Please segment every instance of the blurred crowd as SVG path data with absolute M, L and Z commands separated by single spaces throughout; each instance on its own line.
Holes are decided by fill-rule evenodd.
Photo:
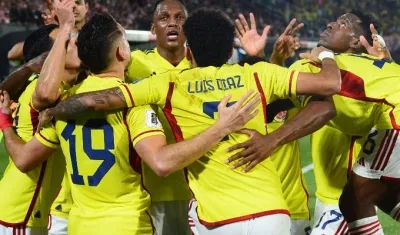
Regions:
M 239 13 L 247 14 L 251 12 L 255 13 L 260 27 L 270 24 L 272 26 L 270 35 L 275 36 L 281 33 L 291 18 L 295 17 L 300 21 L 305 23 L 305 27 L 301 32 L 301 36 L 308 38 L 316 38 L 327 23 L 335 19 L 342 14 L 353 9 L 364 11 L 373 16 L 376 21 L 379 21 L 381 31 L 385 35 L 400 34 L 400 16 L 397 11 L 400 9 L 400 0 L 359 1 L 355 0 L 273 0 L 266 1 L 264 0 L 186 0 L 186 5 L 190 11 L 200 6 L 208 7 L 217 6 L 225 10 L 232 18 L 236 18 Z M 148 30 L 152 19 L 152 15 L 153 5 L 156 0 L 87 0 L 90 6 L 90 14 L 97 12 L 108 12 L 115 17 L 126 28 Z M 42 24 L 41 13 L 44 9 L 46 5 L 44 0 L 0 0 L 0 23 L 31 24 Z

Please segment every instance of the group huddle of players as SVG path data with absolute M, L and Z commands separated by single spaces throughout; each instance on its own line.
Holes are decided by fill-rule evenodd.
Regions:
M 399 131 L 400 104 L 399 67 L 391 58 L 369 17 L 357 11 L 345 14 L 327 25 L 327 29 L 320 35 L 319 47 L 301 55 L 301 59 L 288 69 L 280 66 L 299 47 L 297 33 L 304 25 L 292 20 L 275 44 L 269 63 L 265 61 L 264 52 L 269 26 L 259 35 L 252 13 L 249 24 L 242 14 L 234 23 L 221 10 L 200 8 L 189 15 L 182 0 L 161 0 L 155 3 L 151 32 L 157 36 L 157 46 L 152 50 L 131 52 L 124 30 L 108 13 L 96 14 L 86 23 L 84 19 L 89 6 L 82 0 L 54 0 L 45 18 L 47 25 L 40 28 L 27 38 L 23 46 L 24 64 L 0 85 L 0 126 L 10 161 L 0 185 L 0 234 L 51 234 L 186 235 L 343 234 L 384 234 L 376 214 L 376 206 L 400 222 L 400 148 Z M 298 139 L 311 133 L 311 147 L 317 186 L 317 199 L 312 226 L 308 204 L 309 197 L 301 171 Z M 228 65 L 235 34 L 250 57 L 238 64 Z M 17 101 L 16 110 L 11 109 L 12 100 Z

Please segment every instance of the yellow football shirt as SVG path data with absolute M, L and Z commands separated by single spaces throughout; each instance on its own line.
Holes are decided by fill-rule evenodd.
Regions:
M 56 148 L 60 145 L 66 159 L 68 176 L 70 180 L 72 197 L 74 202 L 70 212 L 68 230 L 69 234 L 153 234 L 150 217 L 147 212 L 150 201 L 150 196 L 145 190 L 142 184 L 140 159 L 133 147 L 139 141 L 147 137 L 155 135 L 163 135 L 162 127 L 154 117 L 154 112 L 148 105 L 130 110 L 86 115 L 78 119 L 65 121 L 57 120 L 54 127 L 43 128 L 35 137 L 42 143 L 51 148 Z M 92 91 L 110 88 L 120 85 L 122 81 L 116 78 L 102 78 L 90 76 L 84 81 L 68 91 L 66 96 Z
M 71 192 L 70 183 L 68 177 L 68 173 L 65 171 L 64 177 L 58 193 L 56 198 L 53 203 L 51 207 L 51 214 L 66 219 L 68 219 L 69 213 L 71 209 L 73 202 Z
M 0 224 L 12 227 L 22 226 L 47 228 L 48 222 L 48 216 L 51 205 L 55 198 L 64 173 L 65 165 L 65 160 L 61 158 L 51 158 L 40 166 L 26 174 L 20 172 L 11 159 L 0 182 L 0 193 L 1 197 L 0 204 Z M 32 108 L 31 103 L 31 99 L 38 79 L 34 79 L 27 87 L 18 100 L 18 106 L 14 120 L 14 127 L 17 134 L 27 143 L 35 134 L 38 123 L 38 117 L 39 113 Z
M 192 197 L 185 180 L 183 171 L 178 171 L 165 178 L 158 177 L 144 162 L 143 164 L 143 178 L 145 187 L 146 187 L 151 195 L 152 201 L 167 201 L 186 200 L 190 200 Z M 166 60 L 158 53 L 157 48 L 152 49 L 154 50 L 145 50 L 147 51 L 136 50 L 131 53 L 131 61 L 127 73 L 127 81 L 134 81 L 153 75 L 163 73 L 167 71 L 179 71 L 190 68 L 190 62 L 185 58 L 176 66 L 173 65 Z M 168 144 L 176 143 L 175 142 L 171 129 L 161 109 L 156 106 L 152 106 L 156 112 L 164 129 Z
M 399 79 L 400 67 L 394 63 L 379 59 L 363 54 L 336 54 L 335 59 L 341 71 L 342 79 L 342 87 L 341 92 L 333 97 L 337 111 L 337 116 L 327 123 L 329 127 L 324 127 L 312 135 L 311 144 L 313 161 L 315 166 L 314 171 L 316 176 L 317 192 L 317 197 L 323 202 L 327 204 L 337 204 L 342 190 L 347 180 L 347 176 L 353 165 L 361 148 L 362 141 L 359 137 L 367 135 L 372 127 L 376 126 L 379 129 L 385 129 L 398 128 L 399 109 L 398 105 L 400 102 L 399 96 L 394 95 L 400 90 L 397 82 Z M 308 60 L 299 60 L 289 68 L 304 72 L 311 72 L 316 73 L 320 71 L 320 66 Z
M 281 180 L 283 193 L 286 202 L 292 219 L 299 220 L 310 220 L 310 212 L 308 206 L 309 195 L 301 169 L 299 141 L 293 141 L 276 149 L 270 158 L 275 165 Z M 296 107 L 287 111 L 280 112 L 268 126 L 269 132 L 273 132 L 283 125 L 283 124 L 291 119 L 297 114 L 298 110 Z
M 247 128 L 254 129 L 263 134 L 267 133 L 267 125 L 266 106 L 268 102 L 295 95 L 298 73 L 269 63 L 261 62 L 251 66 L 225 65 L 219 68 L 212 67 L 188 69 L 179 73 L 170 72 L 148 78 L 134 84 L 120 86 L 129 107 L 136 105 L 155 104 L 162 108 L 168 120 L 177 141 L 193 137 L 208 128 L 216 122 L 216 115 L 218 104 L 227 94 L 232 94 L 231 104 L 241 98 L 248 90 L 253 89 L 261 93 L 263 103 L 258 106 L 263 112 L 247 124 Z M 276 213 L 289 213 L 282 194 L 282 188 L 279 176 L 270 159 L 265 161 L 248 173 L 241 173 L 241 169 L 233 170 L 224 162 L 230 155 L 225 151 L 228 147 L 247 140 L 249 136 L 238 134 L 231 134 L 201 158 L 187 168 L 187 175 L 190 187 L 198 203 L 197 211 L 201 222 L 208 226 L 214 226 Z

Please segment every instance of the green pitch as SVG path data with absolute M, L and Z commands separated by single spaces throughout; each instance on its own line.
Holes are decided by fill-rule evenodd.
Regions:
M 390 235 L 396 235 L 400 234 L 400 224 L 395 222 L 388 216 L 383 213 L 379 212 L 379 216 L 384 229 L 385 234 Z M 308 188 L 310 192 L 310 199 L 309 204 L 312 214 L 314 210 L 315 200 L 315 192 L 316 188 L 314 175 L 313 171 L 310 171 L 305 174 L 306 179 Z M 309 138 L 303 138 L 301 141 L 301 162 L 303 167 L 308 165 L 312 163 L 309 144 Z M 1 141 L 0 148 L 0 178 L 2 178 L 5 168 L 8 162 L 8 156 L 3 147 L 3 141 L 1 131 L 0 136 Z

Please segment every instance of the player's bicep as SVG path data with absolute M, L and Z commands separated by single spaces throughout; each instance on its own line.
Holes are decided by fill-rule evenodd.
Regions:
M 135 149 L 138 154 L 145 163 L 157 173 L 158 170 L 160 170 L 160 166 L 161 162 L 158 158 L 159 154 L 158 154 L 163 147 L 167 145 L 166 139 L 165 135 L 161 134 L 157 135 L 148 136 L 142 139 L 135 144 Z
M 129 84 L 123 84 L 121 87 L 122 93 L 127 103 L 127 106 L 130 107 L 145 105 L 150 104 L 158 104 L 161 100 L 162 97 L 160 88 L 162 85 L 163 80 L 158 78 L 159 81 L 154 81 L 154 77 L 149 77 L 143 79 L 137 80 Z
M 258 66 L 262 65 L 263 67 L 261 71 L 264 71 L 260 77 L 262 86 L 266 93 L 274 94 L 279 99 L 284 99 L 296 96 L 296 86 L 298 74 L 299 72 L 282 67 L 266 63 L 259 63 Z M 259 75 L 255 75 L 256 83 Z

